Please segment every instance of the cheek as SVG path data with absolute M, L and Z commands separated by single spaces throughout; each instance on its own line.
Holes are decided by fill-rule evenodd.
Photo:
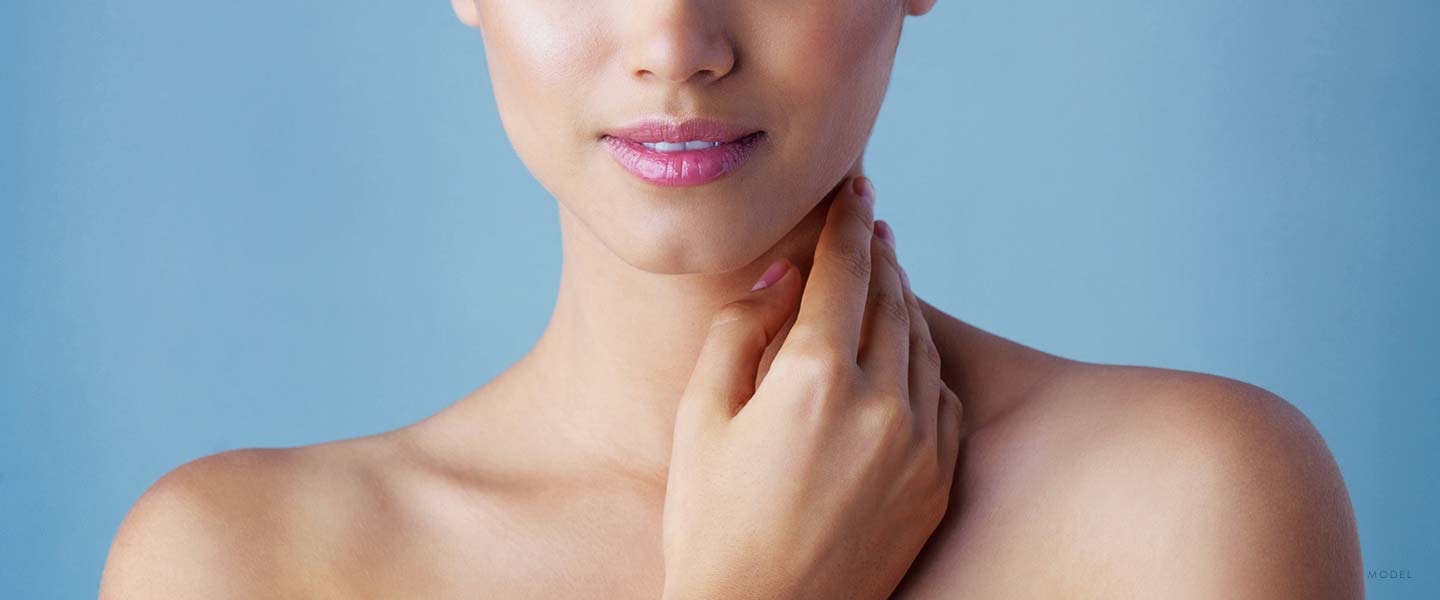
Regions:
M 774 95 L 780 102 L 789 139 L 785 141 L 786 153 L 817 166 L 815 174 L 825 186 L 831 184 L 847 169 L 863 148 L 883 100 L 891 71 L 902 15 L 885 3 L 864 2 L 849 4 L 850 10 L 832 13 L 832 18 L 790 21 L 795 26 L 771 30 L 773 42 L 765 49 L 771 56 L 765 60 L 773 71 L 766 78 L 775 83 Z
M 562 148 L 573 147 L 572 137 L 580 128 L 578 117 L 587 105 L 586 90 L 593 89 L 593 79 L 604 71 L 599 63 L 605 40 L 595 35 L 596 25 L 605 16 L 597 13 L 599 3 L 497 0 L 481 5 L 481 26 L 486 49 L 487 63 L 498 111 L 504 127 L 517 152 L 543 183 L 547 178 L 542 174 L 566 163 Z
M 764 60 L 784 72 L 780 74 L 787 80 L 799 84 L 802 89 L 815 92 L 832 91 L 851 96 L 883 90 L 884 80 L 888 75 L 899 33 L 900 12 L 875 10 L 878 5 L 862 4 L 845 11 L 836 10 L 819 19 L 774 21 L 766 25 L 769 42 L 764 50 L 773 54 Z

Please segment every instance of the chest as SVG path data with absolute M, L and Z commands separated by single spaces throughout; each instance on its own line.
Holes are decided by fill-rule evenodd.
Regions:
M 602 498 L 570 498 L 558 503 L 538 502 L 495 505 L 480 511 L 457 511 L 400 519 L 386 526 L 383 534 L 372 536 L 364 552 L 348 551 L 354 558 L 335 571 L 336 597 L 395 598 L 660 598 L 664 582 L 660 507 L 651 505 L 609 501 Z M 949 514 L 913 564 L 893 598 L 937 598 L 967 590 L 974 597 L 984 597 L 979 581 L 1010 580 L 1000 591 L 1017 592 L 1015 577 L 1040 574 L 1027 552 L 1017 551 L 1005 529 L 1014 527 L 1013 516 L 995 512 L 1005 501 L 957 491 Z M 310 592 L 310 598 L 331 595 Z
M 342 563 L 336 571 L 350 584 L 346 596 L 374 598 L 660 598 L 664 574 L 659 509 L 633 503 L 609 502 L 602 498 L 567 498 L 548 501 L 491 504 L 479 509 L 456 509 L 407 518 L 385 527 L 385 533 L 375 536 L 365 553 Z

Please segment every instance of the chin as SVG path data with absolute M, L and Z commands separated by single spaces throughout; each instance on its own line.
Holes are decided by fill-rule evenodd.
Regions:
M 639 189 L 627 182 L 613 183 L 596 176 L 590 189 L 581 189 L 567 181 L 556 197 L 569 215 L 567 227 L 579 227 L 617 258 L 635 269 L 658 274 L 720 274 L 744 268 L 758 260 L 785 237 L 805 215 L 807 208 L 804 202 L 783 202 L 790 194 L 756 194 L 745 191 L 746 186 L 693 188 L 680 195 L 664 189 L 651 190 Z
M 624 232 L 625 239 L 609 247 L 620 259 L 635 268 L 657 274 L 719 274 L 746 267 L 759 258 L 773 243 L 757 236 L 755 231 L 746 233 L 733 231 L 729 228 L 710 226 L 648 232 L 645 236 L 632 231 Z
M 810 169 L 767 167 L 758 163 L 707 185 L 685 188 L 642 185 L 606 162 L 567 173 L 550 162 L 540 163 L 539 174 L 555 199 L 567 209 L 571 226 L 581 227 L 618 259 L 638 270 L 659 274 L 722 274 L 751 266 L 787 239 L 833 186 L 832 179 L 843 175 L 844 162 L 833 157 L 819 157 L 823 173 Z

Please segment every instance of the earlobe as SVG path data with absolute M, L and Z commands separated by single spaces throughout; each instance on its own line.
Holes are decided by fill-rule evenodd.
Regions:
M 906 7 L 906 13 L 911 16 L 920 16 L 929 12 L 933 7 L 937 0 L 904 0 Z
M 452 7 L 457 17 L 461 22 L 470 27 L 479 27 L 479 19 L 478 8 L 474 0 L 451 0 Z

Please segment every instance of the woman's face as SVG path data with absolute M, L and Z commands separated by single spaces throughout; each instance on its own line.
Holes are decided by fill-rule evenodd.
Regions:
M 632 266 L 656 273 L 714 273 L 742 267 L 757 259 L 800 222 L 859 161 L 886 90 L 904 15 L 925 14 L 935 0 L 451 0 L 460 20 L 480 29 L 501 121 L 519 156 L 545 188 L 604 245 Z M 747 132 L 761 131 L 744 162 L 723 176 L 698 185 L 661 185 L 632 174 L 613 156 L 608 133 L 646 118 L 719 120 Z

